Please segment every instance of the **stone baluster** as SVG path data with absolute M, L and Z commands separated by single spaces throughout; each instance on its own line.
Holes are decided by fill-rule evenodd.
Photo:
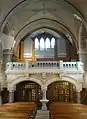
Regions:
M 26 62 L 26 70 L 28 70 L 29 66 L 29 62 Z
M 63 69 L 63 61 L 59 61 L 60 69 Z

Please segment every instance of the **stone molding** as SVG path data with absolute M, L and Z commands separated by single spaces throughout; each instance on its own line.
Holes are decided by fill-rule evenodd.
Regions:
M 78 80 L 69 76 L 61 76 L 61 79 L 60 77 L 55 75 L 56 74 L 52 74 L 48 76 L 45 74 L 46 75 L 42 75 L 42 78 L 40 74 L 39 76 L 39 74 L 35 76 L 35 73 L 34 75 L 28 76 L 20 75 L 16 76 L 16 75 L 13 76 L 14 78 L 12 80 L 8 78 L 12 78 L 12 75 L 11 76 L 7 78 L 7 86 L 8 90 L 15 90 L 16 88 L 16 84 L 17 84 L 23 81 L 31 81 L 35 82 L 41 86 L 41 90 L 45 90 L 43 89 L 47 90 L 48 85 L 49 85 L 54 82 L 59 81 L 67 81 L 72 84 L 76 86 L 76 91 L 78 92 L 82 90 L 82 83 Z

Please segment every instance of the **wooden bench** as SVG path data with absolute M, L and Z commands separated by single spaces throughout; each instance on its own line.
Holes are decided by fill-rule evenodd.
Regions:
M 49 106 L 50 112 L 50 119 L 81 119 L 82 115 L 84 118 L 83 119 L 87 118 L 87 106 L 86 105 L 78 104 L 64 103 L 55 103 L 57 102 L 50 104 L 50 108 Z
M 36 114 L 36 105 L 33 101 L 33 103 L 27 102 L 18 102 L 16 103 L 8 103 L 1 106 L 0 107 L 0 115 L 1 119 L 32 119 L 30 118 L 34 119 L 34 118 Z

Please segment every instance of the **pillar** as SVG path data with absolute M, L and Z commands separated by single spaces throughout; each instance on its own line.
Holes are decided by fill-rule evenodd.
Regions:
M 32 40 L 32 62 L 35 62 L 35 42 L 36 41 Z
M 82 51 L 78 51 L 79 59 L 80 62 L 84 62 L 84 52 Z
M 42 93 L 43 95 L 42 94 L 42 99 L 44 99 L 45 101 L 46 97 L 46 89 L 43 89 Z
M 10 91 L 9 92 L 9 103 L 15 102 L 14 101 L 14 91 L 12 90 Z
M 2 91 L 1 86 L 1 82 L 0 84 L 0 105 L 2 105 L 2 92 L 1 94 Z
M 77 97 L 77 103 L 79 103 L 80 105 L 81 101 L 81 95 L 79 90 L 77 93 L 76 91 L 77 95 L 76 93 Z
M 39 101 L 42 103 L 42 108 L 40 109 L 44 111 L 45 110 L 47 110 L 47 106 L 46 105 L 49 100 L 46 99 L 46 91 L 48 90 L 44 89 L 42 91 L 42 100 Z
M 4 64 L 8 63 L 6 62 L 11 62 L 12 60 L 12 53 L 11 49 L 5 49 L 4 51 L 3 49 L 3 54 Z
M 0 106 L 2 103 L 2 92 L 1 94 L 4 84 L 5 86 L 5 76 L 4 78 L 5 74 L 4 76 L 3 65 L 3 57 L 2 44 L 1 39 L 0 42 Z
M 83 88 L 87 89 L 87 71 L 84 72 L 83 81 Z
M 16 55 L 16 60 L 19 61 L 20 55 L 20 45 L 17 46 Z
M 1 90 L 0 93 L 0 105 L 2 105 L 2 99 Z
M 24 43 L 25 42 L 21 41 L 21 49 L 20 47 L 21 53 L 20 52 L 21 55 L 20 57 L 21 59 L 22 62 L 24 58 Z
M 3 102 L 2 97 L 2 91 L 4 87 L 5 89 L 6 85 L 5 74 L 3 70 L 3 65 L 4 64 L 0 63 L 0 106 Z
M 83 23 L 81 23 L 79 30 L 79 35 L 78 39 L 79 43 L 79 52 L 78 50 L 79 56 L 79 61 L 83 62 L 84 64 L 84 72 L 85 72 L 83 76 L 83 88 L 87 88 L 87 41 L 86 43 L 87 39 L 87 34 L 86 36 L 87 32 L 86 29 Z

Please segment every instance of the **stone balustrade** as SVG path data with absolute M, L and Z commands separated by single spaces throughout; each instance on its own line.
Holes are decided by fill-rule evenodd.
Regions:
M 36 61 L 35 63 L 27 62 L 8 62 L 6 65 L 6 72 L 15 71 L 22 71 L 20 70 L 24 71 L 22 70 L 26 71 L 30 71 L 31 70 L 35 72 L 36 70 L 37 72 L 37 70 L 41 72 L 42 70 L 42 72 L 45 71 L 43 72 L 47 71 L 45 72 L 50 71 L 52 72 L 57 71 L 77 71 L 75 72 L 80 71 L 82 71 L 80 72 L 84 71 L 84 68 L 82 67 L 84 67 L 82 62 L 70 62 L 56 61 L 39 61 L 41 62 Z
M 66 70 L 70 70 L 79 71 L 77 70 L 82 71 L 84 68 L 83 63 L 81 62 L 63 62 L 62 65 L 63 65 L 63 69 Z

